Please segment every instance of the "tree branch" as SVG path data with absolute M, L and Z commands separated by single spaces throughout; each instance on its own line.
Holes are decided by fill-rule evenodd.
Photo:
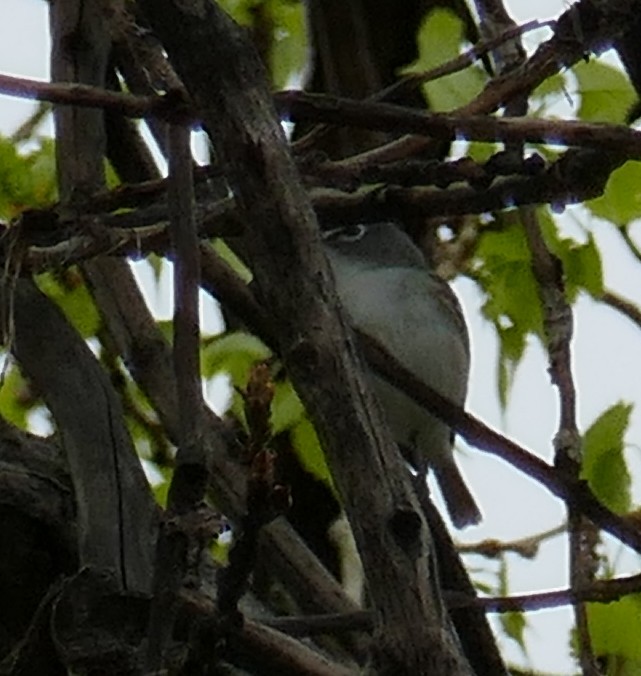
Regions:
M 181 10 L 175 2 L 144 0 L 143 5 L 172 62 L 200 110 L 221 162 L 227 166 L 229 183 L 254 230 L 245 241 L 263 303 L 273 315 L 280 351 L 323 441 L 336 483 L 353 525 L 378 613 L 380 627 L 373 663 L 384 671 L 398 669 L 424 673 L 437 663 L 443 673 L 469 673 L 447 630 L 438 606 L 437 588 L 427 558 L 427 533 L 406 474 L 388 434 L 382 434 L 381 415 L 366 388 L 362 374 L 354 369 L 355 353 L 344 324 L 335 313 L 327 262 L 321 252 L 314 216 L 302 190 L 273 108 L 260 63 L 243 34 L 215 4 L 200 3 Z M 380 487 L 373 495 L 371 485 Z
M 54 414 L 67 456 L 78 506 L 78 533 L 81 564 L 111 573 L 122 591 L 149 592 L 151 576 L 151 553 L 156 531 L 156 508 L 138 458 L 124 423 L 121 404 L 102 370 L 80 336 L 71 328 L 58 309 L 27 280 L 18 280 L 15 299 L 20 299 L 15 307 L 16 351 L 19 360 L 31 374 Z M 105 139 L 102 110 L 57 107 L 53 109 L 56 132 L 56 162 L 62 210 L 75 211 L 74 205 L 103 187 Z M 51 7 L 52 79 L 103 86 L 109 45 L 100 3 L 95 1 L 71 1 Z M 88 47 L 77 51 L 72 47 L 79 39 Z

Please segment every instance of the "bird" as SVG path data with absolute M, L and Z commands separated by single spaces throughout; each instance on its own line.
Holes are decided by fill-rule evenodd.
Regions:
M 338 298 L 352 326 L 374 339 L 407 370 L 453 403 L 463 407 L 466 398 L 470 367 L 470 340 L 460 304 L 452 288 L 433 271 L 419 248 L 394 221 L 336 227 L 325 230 L 322 235 L 325 249 L 335 281 Z M 429 469 L 433 471 L 453 525 L 459 529 L 481 521 L 481 513 L 457 466 L 453 451 L 454 435 L 449 427 L 381 377 L 370 371 L 368 376 L 380 401 L 394 440 L 411 466 L 426 480 Z

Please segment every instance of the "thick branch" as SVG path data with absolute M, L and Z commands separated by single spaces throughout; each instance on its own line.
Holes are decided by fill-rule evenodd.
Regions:
M 79 548 L 82 562 L 112 571 L 124 589 L 149 590 L 151 579 L 151 561 L 157 514 L 154 502 L 134 448 L 124 424 L 122 407 L 106 375 L 83 340 L 69 324 L 58 308 L 29 281 L 21 280 L 16 284 L 12 319 L 15 332 L 15 353 L 21 365 L 33 380 L 52 412 L 57 424 L 73 477 L 78 513 Z M 86 463 L 92 468 L 91 472 L 83 471 Z M 9 308 L 5 303 L 3 310 L 6 314 Z
M 156 511 L 145 476 L 124 423 L 122 408 L 111 385 L 82 339 L 68 324 L 59 311 L 29 282 L 20 280 L 17 285 L 15 311 L 16 353 L 50 405 L 61 435 L 71 471 L 79 510 L 78 531 L 81 564 L 111 571 L 122 590 L 149 592 L 151 579 L 151 556 L 156 523 Z M 109 47 L 101 3 L 96 0 L 54 3 L 51 9 L 52 75 L 53 80 L 103 86 Z M 56 165 L 63 211 L 73 211 L 72 203 L 82 201 L 104 186 L 104 160 L 105 138 L 102 111 L 70 107 L 55 108 L 53 113 L 56 132 Z
M 177 446 L 179 442 L 179 422 L 177 396 L 171 361 L 171 350 L 150 312 L 126 262 L 111 258 L 108 265 L 94 267 L 90 279 L 94 295 L 101 311 L 106 331 L 104 338 L 111 338 L 111 348 L 122 357 L 141 390 L 149 397 L 169 438 Z M 354 606 L 344 595 L 339 585 L 303 543 L 286 520 L 279 519 L 262 530 L 268 544 L 265 549 L 269 569 L 285 583 L 299 607 L 310 612 L 346 612 Z M 216 504 L 235 525 L 239 523 L 245 509 L 245 476 L 242 468 L 232 460 L 226 446 L 228 441 L 222 421 L 206 408 L 204 442 L 208 450 L 211 483 L 209 490 Z M 234 309 L 243 308 L 243 317 L 257 334 L 263 337 L 271 335 L 271 322 L 246 286 L 208 244 L 201 243 L 200 248 L 204 287 L 225 305 Z M 146 194 L 148 186 L 153 192 L 160 184 L 152 180 L 158 175 L 145 164 L 131 160 L 136 158 L 120 154 L 109 157 L 122 179 L 131 181 L 148 179 L 139 193 Z M 108 148 L 117 147 L 121 142 L 121 136 L 109 138 Z M 140 148 L 140 143 L 133 143 L 130 148 Z M 104 200 L 114 206 L 107 194 Z M 110 133 L 116 134 L 117 129 L 110 127 Z M 196 172 L 196 181 L 201 172 Z
M 173 484 L 170 493 L 170 508 L 180 511 L 188 504 L 193 508 L 203 499 L 207 480 L 206 458 L 202 444 L 204 403 L 202 391 L 200 363 L 200 326 L 199 311 L 200 265 L 199 243 L 194 214 L 195 205 L 190 142 L 190 132 L 188 128 L 172 125 L 169 132 L 170 172 L 170 191 L 168 197 L 171 217 L 170 224 L 174 254 L 174 332 L 173 347 L 174 371 L 177 387 L 180 427 L 180 439 L 177 460 L 178 466 L 190 464 L 200 477 L 197 483 L 199 487 L 195 494 L 185 495 Z
M 216 5 L 198 2 L 181 11 L 175 2 L 144 0 L 143 5 L 172 62 L 200 109 L 221 161 L 228 168 L 230 185 L 254 229 L 246 241 L 262 301 L 273 315 L 281 354 L 322 438 L 332 470 L 353 525 L 381 622 L 375 662 L 384 671 L 428 672 L 437 663 L 443 674 L 469 672 L 445 630 L 426 550 L 427 532 L 406 475 L 389 436 L 381 433 L 381 417 L 358 369 L 353 344 L 347 337 L 345 325 L 332 310 L 334 299 L 330 292 L 328 265 L 321 252 L 314 216 L 304 194 L 271 103 L 271 99 L 258 58 L 242 33 Z M 380 487 L 374 495 L 371 484 Z

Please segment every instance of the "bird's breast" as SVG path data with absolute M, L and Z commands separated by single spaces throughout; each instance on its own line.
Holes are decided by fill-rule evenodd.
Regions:
M 337 275 L 337 290 L 343 306 L 347 312 L 353 325 L 377 340 L 399 361 L 409 370 L 446 396 L 459 400 L 464 396 L 469 367 L 469 356 L 467 352 L 467 335 L 461 335 L 460 328 L 453 319 L 440 298 L 440 283 L 434 281 L 426 272 L 403 269 L 362 271 L 358 274 L 341 277 Z M 454 371 L 461 372 L 459 377 L 452 377 Z M 454 386 L 448 387 L 445 381 L 452 381 Z

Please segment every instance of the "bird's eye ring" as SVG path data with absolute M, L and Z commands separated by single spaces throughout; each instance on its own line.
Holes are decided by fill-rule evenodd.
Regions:
M 363 224 L 353 224 L 355 225 L 343 226 L 327 230 L 322 233 L 322 238 L 324 241 L 343 242 L 353 242 L 361 240 L 367 231 L 367 227 Z

